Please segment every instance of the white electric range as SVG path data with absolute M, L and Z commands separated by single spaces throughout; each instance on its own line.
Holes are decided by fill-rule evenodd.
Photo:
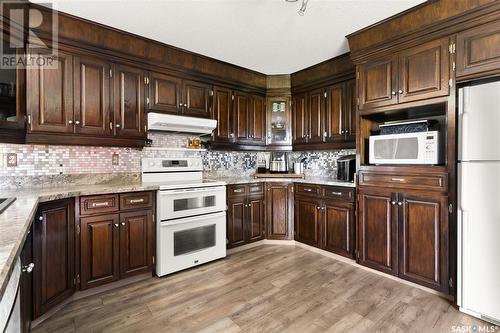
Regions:
M 201 158 L 182 158 L 178 159 L 144 158 L 142 162 L 142 183 L 153 184 L 161 187 L 157 193 L 156 256 L 156 275 L 161 276 L 221 258 L 226 256 L 226 182 L 204 180 L 202 173 L 203 167 Z

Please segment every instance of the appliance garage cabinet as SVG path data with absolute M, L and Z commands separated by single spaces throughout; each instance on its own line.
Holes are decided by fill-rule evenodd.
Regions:
M 40 204 L 21 256 L 22 266 L 32 273 L 23 275 L 22 286 L 23 304 L 32 304 L 22 308 L 26 318 L 24 325 L 29 326 L 29 321 L 39 317 L 66 300 L 78 290 L 83 290 L 139 274 L 152 272 L 154 257 L 154 191 L 89 196 L 46 202 Z

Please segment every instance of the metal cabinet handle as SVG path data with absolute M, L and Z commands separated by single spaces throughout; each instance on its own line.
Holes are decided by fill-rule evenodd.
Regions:
M 140 199 L 131 199 L 130 202 L 131 204 L 138 203 L 143 203 L 144 201 L 144 199 L 142 198 Z
M 403 94 L 403 90 L 398 90 L 398 94 Z
M 349 134 L 349 130 L 347 130 L 346 129 L 345 134 Z
M 80 123 L 80 121 L 76 120 L 75 123 L 75 125 L 79 125 Z
M 116 128 L 120 128 L 120 124 L 116 124 L 115 126 Z
M 397 92 L 393 91 L 390 93 L 394 96 L 397 94 L 395 93 Z
M 38 220 L 41 221 L 43 221 L 43 216 L 39 216 Z
M 403 203 L 402 202 L 398 202 L 398 204 L 400 207 Z
M 121 222 L 121 225 L 124 226 L 125 226 L 125 222 Z
M 312 192 L 312 189 L 309 188 L 305 188 L 304 191 L 311 192 Z
M 92 203 L 92 207 L 105 207 L 109 206 L 109 202 L 94 202 L 96 203 Z
M 403 178 L 391 178 L 391 182 L 392 181 L 404 182 L 406 180 Z
M 186 107 L 187 107 L 187 103 L 184 103 L 183 106 Z
M 242 189 L 237 189 L 232 191 L 235 193 L 241 193 L 245 191 Z
M 31 263 L 27 265 L 22 267 L 21 271 L 23 272 L 30 273 L 32 272 L 35 266 L 35 264 L 33 263 Z
M 342 194 L 342 192 L 331 192 L 331 194 L 339 196 L 343 195 Z
M 68 124 L 72 125 L 70 124 L 73 124 L 73 120 L 69 120 L 68 123 Z
M 397 203 L 395 201 L 391 201 L 391 205 L 395 205 Z
M 117 223 L 114 224 L 115 227 L 119 227 L 119 224 Z
M 320 210 L 322 208 L 319 206 L 317 206 L 317 209 Z
M 179 103 L 179 107 L 182 107 L 184 105 L 181 103 Z

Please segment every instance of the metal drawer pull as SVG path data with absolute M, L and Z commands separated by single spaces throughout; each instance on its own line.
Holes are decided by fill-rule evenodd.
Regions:
M 392 181 L 404 182 L 406 180 L 403 178 L 391 178 L 391 182 Z
M 131 204 L 138 203 L 142 203 L 144 202 L 144 198 L 140 198 L 142 199 L 131 199 L 130 202 Z
M 304 191 L 311 192 L 312 192 L 312 189 L 309 188 L 305 188 Z
M 245 191 L 242 189 L 236 189 L 238 190 L 233 190 L 234 193 L 241 193 Z
M 331 194 L 339 196 L 343 195 L 342 194 L 342 192 L 331 192 Z
M 21 270 L 22 272 L 31 273 L 33 270 L 35 266 L 34 262 L 27 265 L 28 266 L 23 266 Z
M 96 203 L 92 203 L 92 207 L 104 207 L 109 206 L 109 202 L 100 202 Z

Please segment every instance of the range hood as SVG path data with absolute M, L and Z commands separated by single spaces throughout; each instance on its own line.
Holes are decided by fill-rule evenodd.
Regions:
M 211 134 L 217 125 L 217 121 L 212 119 L 199 118 L 156 113 L 149 112 L 148 115 L 148 129 L 155 131 L 162 131 L 186 133 L 193 133 L 203 135 Z

